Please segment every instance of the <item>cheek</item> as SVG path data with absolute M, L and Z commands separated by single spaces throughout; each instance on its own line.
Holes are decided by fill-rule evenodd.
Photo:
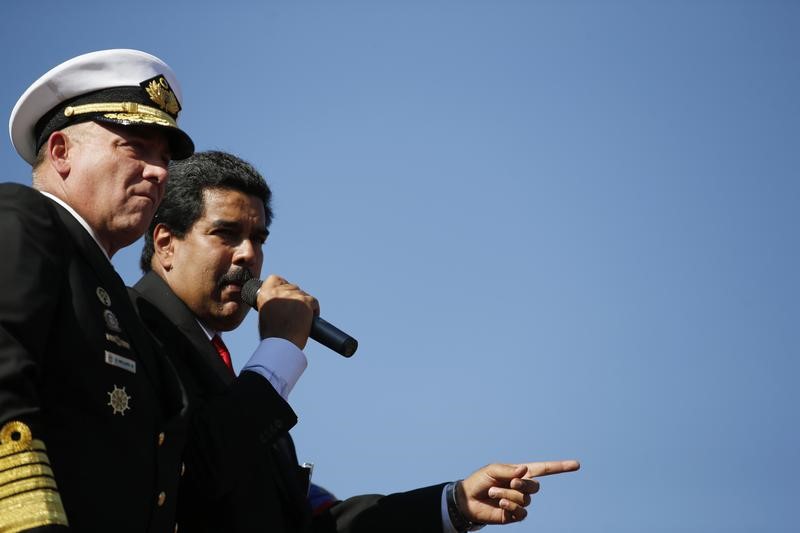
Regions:
M 206 255 L 201 259 L 206 262 L 204 271 L 210 282 L 216 287 L 222 277 L 228 273 L 232 266 L 231 256 L 229 254 L 221 253 L 220 250 L 213 248 L 206 249 Z
M 156 189 L 157 199 L 156 205 L 160 205 L 161 202 L 164 196 L 166 185 L 166 180 L 162 180 L 156 185 Z
M 225 270 L 217 267 L 212 263 L 208 263 L 203 266 L 202 270 L 202 274 L 203 280 L 208 286 L 216 288 L 218 282 L 223 274 L 224 276 Z
M 180 248 L 175 250 L 174 261 L 175 273 L 179 275 L 183 283 L 205 288 L 212 284 L 215 274 L 210 265 L 208 251 L 202 247 L 191 243 L 189 246 L 184 245 Z

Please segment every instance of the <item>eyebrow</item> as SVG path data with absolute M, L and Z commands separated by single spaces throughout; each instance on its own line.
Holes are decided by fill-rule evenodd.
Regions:
M 230 229 L 237 228 L 241 225 L 238 222 L 221 219 L 216 219 L 211 222 L 211 228 L 221 228 Z
M 127 141 L 131 141 L 131 140 L 139 142 L 162 144 L 170 160 L 172 160 L 172 145 L 169 139 L 165 134 L 155 133 L 151 129 L 143 126 L 129 126 L 127 127 L 121 127 L 116 133 L 121 137 Z M 160 139 L 156 138 L 160 135 Z
M 122 136 L 126 136 L 146 141 L 153 141 L 158 138 L 164 141 L 165 144 L 169 145 L 169 139 L 166 135 L 145 126 L 126 126 L 118 129 Z
M 234 221 L 221 219 L 217 219 L 212 221 L 210 225 L 212 229 L 220 229 L 239 230 L 241 227 L 241 223 Z M 266 238 L 269 234 L 269 230 L 265 227 L 258 227 L 258 234 L 262 235 Z

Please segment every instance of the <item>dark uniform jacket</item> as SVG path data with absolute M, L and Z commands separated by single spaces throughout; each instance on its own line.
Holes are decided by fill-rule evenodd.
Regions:
M 178 514 L 181 532 L 242 532 L 297 533 L 304 532 L 391 533 L 396 532 L 437 533 L 442 531 L 440 506 L 443 484 L 389 496 L 373 495 L 358 496 L 336 504 L 313 519 L 306 496 L 308 479 L 298 465 L 292 442 L 287 432 L 296 422 L 296 417 L 268 381 L 259 375 L 245 370 L 237 379 L 226 367 L 193 314 L 157 274 L 150 272 L 139 281 L 131 292 L 141 317 L 153 334 L 166 346 L 185 385 L 193 412 L 192 425 L 201 425 L 202 432 L 193 431 L 187 455 L 187 474 L 182 480 Z M 192 476 L 191 441 L 196 438 L 213 439 L 218 443 L 217 455 L 228 458 L 228 470 Z M 229 421 L 223 433 L 213 435 L 211 423 L 215 416 Z
M 187 424 L 186 395 L 168 359 L 157 354 L 154 344 L 135 314 L 123 282 L 93 239 L 72 215 L 55 202 L 29 187 L 4 183 L 0 187 L 0 373 L 0 531 L 63 528 L 68 520 L 71 529 L 83 532 L 171 532 L 174 528 L 177 488 Z

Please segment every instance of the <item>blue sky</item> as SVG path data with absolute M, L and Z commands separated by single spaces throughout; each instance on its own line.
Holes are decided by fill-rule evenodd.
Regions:
M 0 24 L 1 64 L 0 107 L 8 112 L 28 84 L 60 61 L 84 52 L 122 46 L 158 54 L 175 69 L 185 92 L 181 122 L 200 148 L 231 150 L 261 168 L 275 193 L 275 216 L 264 268 L 296 281 L 320 298 L 324 316 L 360 339 L 359 353 L 348 361 L 311 342 L 307 350 L 311 365 L 291 397 L 301 422 L 293 432 L 301 459 L 315 462 L 315 479 L 339 495 L 402 490 L 464 476 L 487 462 L 579 458 L 584 466 L 578 473 L 545 480 L 527 521 L 503 531 L 592 532 L 787 532 L 796 530 L 800 445 L 797 377 L 800 370 L 800 257 L 797 252 L 800 192 L 800 3 L 788 1 L 700 1 L 516 2 L 504 1 L 310 2 L 72 2 L 3 2 Z M 253 317 L 226 339 L 241 367 L 257 339 Z M 29 184 L 29 170 L 7 141 L 0 146 L 5 179 Z M 114 258 L 129 284 L 137 279 L 138 243 Z

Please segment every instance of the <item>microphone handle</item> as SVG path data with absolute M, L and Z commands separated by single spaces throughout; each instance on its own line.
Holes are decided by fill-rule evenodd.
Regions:
M 310 337 L 319 343 L 327 347 L 345 357 L 351 357 L 355 352 L 358 346 L 357 340 L 320 317 L 316 316 L 312 321 Z
M 351 357 L 357 349 L 358 345 L 357 340 L 318 316 L 312 319 L 311 331 L 309 336 L 314 340 L 345 357 Z M 262 280 L 250 279 L 242 285 L 241 294 L 241 298 L 243 302 L 257 310 L 257 293 L 262 283 Z

